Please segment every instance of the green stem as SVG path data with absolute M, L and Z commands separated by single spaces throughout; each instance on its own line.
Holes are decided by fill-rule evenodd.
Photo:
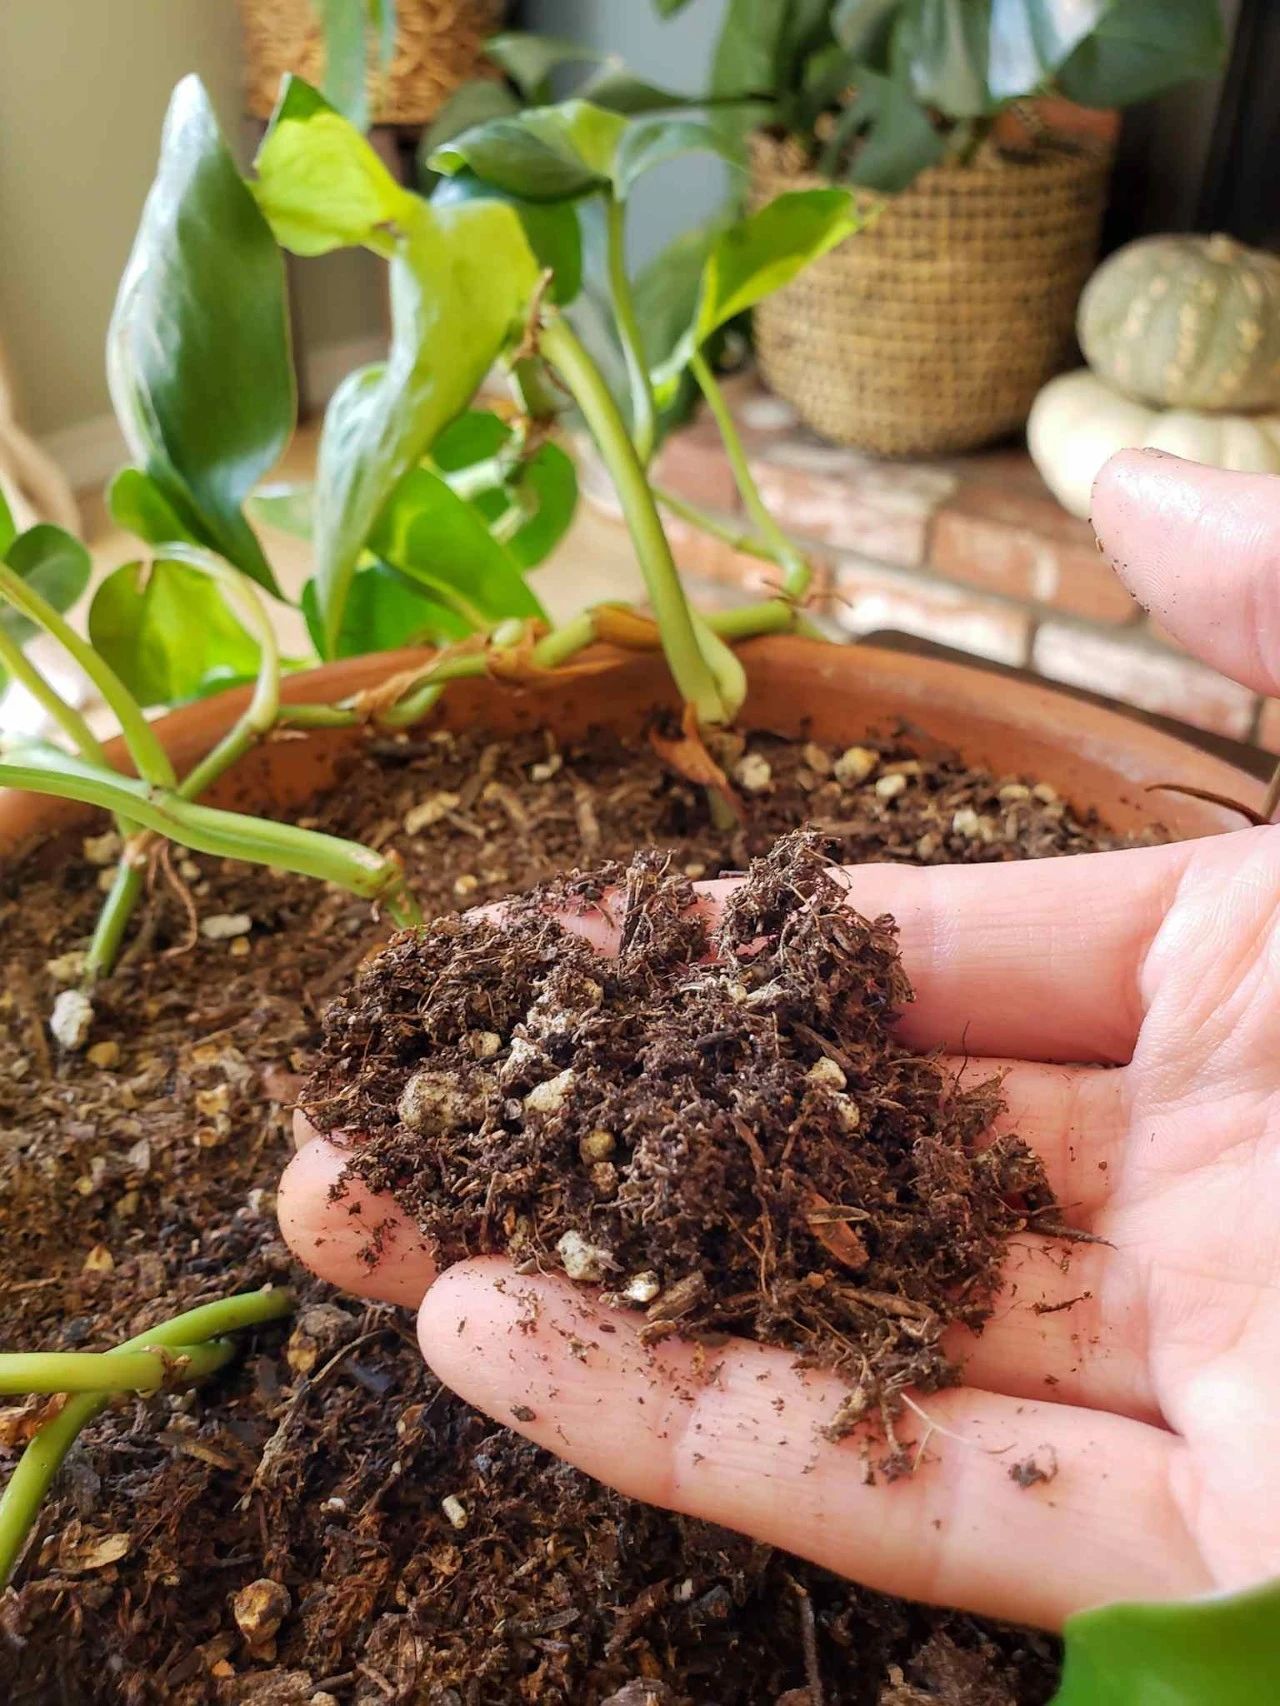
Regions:
M 0 626 L 0 678 L 5 672 L 23 686 L 63 731 L 82 756 L 105 763 L 105 754 L 102 746 L 78 711 L 68 704 L 28 659 L 20 645 Z
M 416 909 L 403 891 L 403 874 L 398 863 L 356 843 L 291 825 L 208 807 L 184 799 L 174 790 L 161 790 L 48 749 L 22 763 L 20 754 L 0 762 L 0 784 L 114 810 L 174 842 L 205 854 L 270 866 L 331 882 L 366 899 L 385 901 L 393 917 L 413 920 Z
M 653 456 L 656 442 L 656 406 L 626 265 L 625 244 L 625 211 L 623 203 L 610 193 L 606 197 L 608 283 L 615 320 L 625 359 L 632 405 L 632 438 L 641 466 L 647 468 Z
M 127 928 L 143 892 L 145 876 L 144 868 L 131 857 L 128 843 L 117 865 L 112 886 L 98 914 L 93 935 L 86 956 L 81 988 L 87 990 L 109 973 L 115 964 Z
M 0 562 L 0 594 L 57 641 L 94 684 L 119 723 L 122 735 L 139 775 L 158 787 L 171 787 L 177 782 L 172 764 L 131 693 L 93 648 L 41 597 L 8 566 Z
M 690 609 L 644 472 L 613 397 L 596 366 L 562 317 L 556 315 L 541 331 L 541 349 L 575 398 L 614 481 L 637 554 L 672 675 L 681 694 L 702 724 L 722 723 L 728 719 L 714 678 L 699 648 Z
M 214 1372 L 227 1361 L 234 1347 L 227 1339 L 213 1339 L 203 1344 L 133 1351 L 119 1350 L 103 1353 L 24 1353 L 0 1354 L 0 1395 L 25 1395 L 35 1393 L 110 1393 L 153 1391 L 180 1381 L 195 1380 Z
M 655 496 L 661 506 L 702 531 L 720 540 L 735 550 L 779 566 L 775 548 L 758 534 L 740 529 L 663 487 L 654 484 Z
M 769 548 L 770 556 L 784 571 L 783 590 L 790 599 L 798 602 L 807 595 L 812 575 L 810 566 L 803 554 L 779 527 L 763 501 L 751 473 L 747 457 L 730 410 L 704 356 L 698 352 L 691 360 L 691 369 L 717 424 L 733 474 L 745 507 L 762 540 Z
M 187 545 L 174 544 L 163 547 L 163 554 L 199 568 L 215 580 L 231 608 L 260 649 L 259 668 L 250 702 L 230 730 L 182 781 L 177 790 L 182 799 L 196 800 L 275 725 L 280 707 L 280 659 L 275 629 L 250 581 L 207 550 Z
M 0 1589 L 9 1581 L 44 1498 L 66 1456 L 84 1426 L 103 1410 L 111 1398 L 109 1393 L 91 1392 L 70 1398 L 56 1416 L 39 1429 L 16 1466 L 0 1498 Z M 287 1290 L 274 1290 L 242 1295 L 196 1308 L 140 1334 L 119 1347 L 121 1353 L 156 1347 L 179 1350 L 283 1317 L 293 1309 L 293 1298 Z

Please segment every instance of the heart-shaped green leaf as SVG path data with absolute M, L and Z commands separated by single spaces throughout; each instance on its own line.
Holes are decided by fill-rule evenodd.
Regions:
M 577 208 L 572 202 L 536 202 L 523 200 L 481 180 L 467 169 L 439 181 L 432 198 L 433 206 L 446 207 L 465 201 L 492 200 L 505 202 L 516 211 L 539 267 L 552 271 L 551 299 L 563 306 L 577 298 L 582 282 L 582 243 Z
M 302 256 L 319 255 L 341 247 L 364 245 L 386 254 L 393 251 L 396 231 L 413 221 L 418 198 L 398 184 L 365 137 L 300 78 L 289 77 L 255 162 L 256 180 L 250 187 L 279 244 Z
M 1234 1706 L 1258 1706 L 1275 1696 L 1280 1670 L 1280 1587 L 1271 1584 L 1251 1591 L 1188 1602 L 1108 1605 L 1069 1618 L 1065 1628 L 1065 1663 L 1062 1684 L 1051 1706 Z
M 863 66 L 884 71 L 888 69 L 888 49 L 893 21 L 904 9 L 904 0 L 837 0 L 832 12 L 832 29 L 837 42 L 846 53 Z
M 107 576 L 95 591 L 88 622 L 90 641 L 142 706 L 171 705 L 197 696 L 212 677 L 220 681 L 251 676 L 258 668 L 259 650 L 228 607 L 215 580 L 190 564 L 161 559 L 148 566 L 132 561 Z
M 786 192 L 752 215 L 725 228 L 715 238 L 702 273 L 696 316 L 670 355 L 653 376 L 660 396 L 670 396 L 680 373 L 709 337 L 720 327 L 796 277 L 806 266 L 859 229 L 859 219 L 850 192 L 836 188 Z
M 491 412 L 478 410 L 465 413 L 447 427 L 433 447 L 431 461 L 449 484 L 465 484 L 469 500 L 490 525 L 503 523 L 513 511 L 523 519 L 502 539 L 507 551 L 523 569 L 532 568 L 547 557 L 567 531 L 577 506 L 578 484 L 574 461 L 555 443 L 545 443 L 524 460 L 512 454 L 514 436 L 510 427 Z M 488 482 L 476 488 L 476 475 L 490 475 Z
M 242 511 L 244 498 L 280 455 L 294 427 L 295 401 L 282 256 L 219 132 L 207 95 L 196 77 L 180 82 L 166 116 L 159 167 L 116 301 L 108 338 L 108 367 L 114 406 L 135 460 L 149 474 L 193 536 L 274 592 L 275 578 Z
M 53 524 L 40 523 L 11 539 L 3 557 L 9 567 L 59 613 L 67 611 L 84 592 L 90 577 L 90 559 L 87 550 L 79 540 Z M 0 599 L 0 625 L 11 638 L 22 644 L 39 630 L 34 622 Z
M 439 431 L 469 404 L 482 379 L 504 348 L 518 335 L 539 273 L 516 212 L 496 201 L 476 201 L 440 208 L 420 202 L 412 228 L 398 240 L 391 266 L 392 341 L 387 363 L 361 369 L 344 380 L 327 409 L 318 458 L 315 542 L 320 604 L 331 646 L 337 641 L 347 587 L 372 526 L 398 481 L 426 455 Z
M 570 100 L 555 106 L 532 108 L 512 117 L 496 119 L 459 136 L 431 155 L 431 168 L 450 176 L 464 168 L 509 194 L 531 202 L 565 200 L 596 192 L 611 184 L 615 156 L 627 123 L 623 117 L 581 100 Z
M 363 655 L 414 645 L 436 645 L 459 640 L 473 631 L 468 623 L 387 564 L 376 564 L 356 571 L 343 615 L 343 625 L 333 652 L 325 652 L 315 580 L 309 580 L 303 588 L 301 606 L 311 639 L 320 655 L 341 658 Z
M 462 615 L 473 627 L 486 628 L 506 618 L 545 615 L 540 604 L 526 582 L 517 559 L 492 535 L 482 513 L 452 490 L 442 477 L 417 467 L 401 481 L 383 511 L 369 539 L 370 550 Z

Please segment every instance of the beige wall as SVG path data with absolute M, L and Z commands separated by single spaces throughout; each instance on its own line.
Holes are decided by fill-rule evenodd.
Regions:
M 229 136 L 239 140 L 238 29 L 235 0 L 0 0 L 0 336 L 18 387 L 23 420 L 37 434 L 51 434 L 102 416 L 109 410 L 102 349 L 111 305 L 154 167 L 162 118 L 173 83 L 191 69 L 203 75 Z M 347 255 L 303 268 L 296 306 L 299 338 L 306 347 L 351 341 L 375 332 L 381 315 L 378 270 L 368 257 Z

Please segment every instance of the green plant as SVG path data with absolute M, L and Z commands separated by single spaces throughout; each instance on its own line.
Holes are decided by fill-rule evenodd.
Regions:
M 716 101 L 749 103 L 732 111 L 739 139 L 745 126 L 772 126 L 801 140 L 818 168 L 831 178 L 885 192 L 901 191 L 923 169 L 944 159 L 967 162 L 990 132 L 1001 110 L 1038 95 L 1055 92 L 1088 107 L 1119 107 L 1142 101 L 1188 78 L 1212 73 L 1221 63 L 1225 43 L 1217 0 L 800 0 L 785 6 L 770 0 L 730 0 L 714 59 L 710 93 Z M 689 0 L 654 0 L 665 17 L 682 11 Z
M 31 1439 L 0 1496 L 0 1592 L 8 1582 L 18 1563 L 45 1494 L 82 1429 L 118 1395 L 180 1388 L 211 1376 L 229 1362 L 237 1349 L 232 1335 L 290 1314 L 294 1301 L 287 1290 L 266 1289 L 205 1304 L 136 1335 L 114 1351 L 103 1353 L 0 1353 L 0 1394 L 53 1395 L 52 1413 L 35 1418 Z
M 324 94 L 328 101 L 361 131 L 368 127 L 367 79 L 371 41 L 381 66 L 389 64 L 395 46 L 396 28 L 396 0 L 311 0 L 324 32 L 325 52 Z
M 124 849 L 85 958 L 82 989 L 63 993 L 51 1022 L 58 1042 L 80 1047 L 92 1022 L 91 988 L 115 963 L 157 839 L 317 877 L 382 903 L 401 925 L 418 917 L 397 861 L 353 842 L 201 803 L 201 796 L 254 744 L 287 727 L 412 724 L 427 715 L 450 680 L 492 674 L 511 681 L 557 669 L 598 637 L 664 650 L 687 707 L 689 732 L 732 719 L 746 691 L 732 640 L 798 626 L 809 567 L 767 516 L 703 352 L 720 325 L 856 228 L 845 192 L 792 195 L 721 233 L 708 247 L 685 318 L 667 316 L 661 349 L 643 347 L 622 247 L 626 199 L 642 172 L 677 151 L 719 145 L 708 126 L 688 120 L 670 130 L 580 101 L 530 111 L 455 138 L 436 160 L 453 191 L 430 202 L 396 184 L 357 129 L 305 83 L 289 82 L 248 183 L 238 174 L 198 80 L 178 87 L 166 121 L 159 165 L 111 322 L 108 361 L 113 398 L 135 462 L 110 484 L 110 511 L 143 547 L 97 586 L 84 636 L 65 618 L 90 578 L 85 548 L 52 526 L 18 534 L 0 507 L 0 686 L 11 676 L 35 694 L 66 743 L 12 742 L 0 756 L 0 782 L 112 811 Z M 210 1375 L 232 1354 L 224 1334 L 288 1310 L 283 1292 L 212 1304 L 102 1355 L 0 1355 L 0 1391 L 78 1393 L 42 1420 L 0 1503 L 0 1580 L 12 1569 L 44 1492 L 79 1430 L 115 1393 Z M 779 567 L 777 596 L 705 619 L 689 607 L 648 478 L 658 402 L 688 365 L 720 418 L 756 531 L 741 543 Z M 292 433 L 295 411 L 281 248 L 306 256 L 359 244 L 388 264 L 393 322 L 388 360 L 351 375 L 329 404 L 314 491 L 255 491 Z M 567 526 L 576 491 L 572 463 L 553 439 L 549 398 L 568 394 L 580 409 L 618 486 L 655 615 L 604 605 L 551 628 L 527 577 Z M 427 642 L 438 650 L 374 702 L 284 704 L 281 675 L 313 659 L 280 657 L 270 607 L 284 595 L 251 516 L 313 535 L 316 571 L 299 600 L 318 658 Z M 598 202 L 610 237 L 609 291 L 630 380 L 631 425 L 562 311 L 578 285 L 577 203 Z M 253 683 L 246 704 L 221 741 L 181 777 L 143 713 L 241 679 Z M 22 650 L 37 631 L 59 644 L 115 715 L 135 775 L 118 772 L 91 729 Z M 505 363 L 516 400 L 505 419 L 472 403 L 493 363 Z

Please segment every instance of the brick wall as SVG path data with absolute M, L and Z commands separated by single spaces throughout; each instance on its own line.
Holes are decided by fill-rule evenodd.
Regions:
M 814 612 L 826 624 L 854 637 L 890 627 L 1090 690 L 1280 753 L 1280 701 L 1267 701 L 1189 658 L 1147 620 L 1099 554 L 1089 525 L 1066 514 L 1051 497 L 1023 451 L 1006 449 L 914 463 L 888 462 L 824 444 L 798 426 L 788 406 L 745 380 L 729 388 L 759 487 L 781 524 L 812 551 L 818 570 Z M 741 518 L 735 488 L 712 423 L 702 415 L 664 446 L 655 475 L 663 485 L 725 518 Z M 669 529 L 677 559 L 705 597 L 762 589 L 773 583 L 771 568 L 675 520 Z

